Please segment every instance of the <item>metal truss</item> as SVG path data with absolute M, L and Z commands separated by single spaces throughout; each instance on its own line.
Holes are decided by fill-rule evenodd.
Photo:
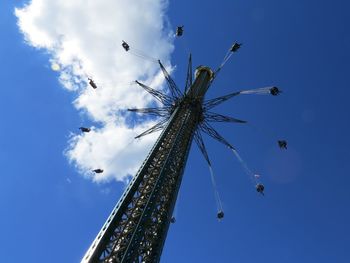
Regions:
M 222 115 L 217 113 L 209 112 L 205 112 L 204 115 L 204 119 L 208 121 L 209 122 L 223 122 L 240 123 L 246 123 L 246 121 L 238 119 L 228 116 Z
M 212 99 L 208 100 L 204 103 L 203 104 L 203 109 L 208 110 L 222 103 L 231 98 L 240 94 L 240 92 L 235 92 L 222 96 Z
M 179 89 L 174 81 L 163 65 L 160 60 L 158 62 L 163 73 L 170 91 L 173 99 L 177 99 L 182 97 L 183 95 L 180 89 Z
M 228 148 L 233 149 L 235 148 L 223 137 L 206 121 L 202 122 L 199 126 L 201 130 L 210 136 L 228 147 Z
M 162 130 L 165 126 L 168 120 L 169 119 L 164 119 L 162 120 L 155 125 L 143 132 L 135 137 L 135 139 L 141 138 L 142 137 L 146 135 L 148 135 L 157 131 Z
M 155 263 L 159 262 L 165 240 L 173 212 L 174 206 L 181 182 L 184 169 L 193 138 L 195 132 L 202 114 L 202 101 L 210 80 L 210 72 L 206 69 L 200 72 L 200 80 L 195 82 L 191 87 L 191 94 L 197 94 L 197 97 L 183 98 L 181 103 L 177 104 L 169 119 L 165 119 L 139 136 L 143 136 L 150 133 L 164 125 L 165 127 L 162 133 L 136 175 L 132 180 L 81 262 L 98 263 Z M 153 112 L 153 110 L 140 110 L 148 112 Z
M 151 88 L 152 87 L 149 87 L 136 80 L 135 82 L 140 86 L 146 91 L 154 97 L 164 105 L 169 106 L 171 105 L 173 100 L 168 96 L 161 92 Z
M 147 108 L 135 109 L 137 108 L 128 109 L 128 111 L 145 114 L 147 114 L 160 117 L 168 117 L 170 116 L 171 108 L 169 107 L 161 107 L 155 108 L 155 107 L 153 108 Z
M 211 164 L 206 148 L 201 134 L 199 130 L 196 130 L 194 135 L 194 139 L 198 147 L 202 153 L 209 166 L 211 166 Z
M 189 108 L 181 108 L 175 111 L 170 121 L 152 150 L 113 211 L 86 255 L 82 262 L 118 262 L 123 263 L 130 262 L 159 262 L 160 257 L 163 245 L 170 221 L 185 165 L 196 125 L 196 113 Z

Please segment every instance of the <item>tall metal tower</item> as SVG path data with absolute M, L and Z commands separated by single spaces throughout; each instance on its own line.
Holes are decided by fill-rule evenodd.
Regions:
M 132 112 L 145 113 L 157 116 L 161 119 L 156 125 L 136 137 L 137 138 L 164 129 L 137 173 L 130 183 L 85 255 L 81 262 L 85 263 L 106 262 L 110 263 L 159 262 L 176 201 L 189 151 L 194 138 L 209 165 L 210 163 L 200 132 L 203 131 L 223 143 L 231 149 L 235 149 L 222 136 L 209 125 L 209 121 L 219 121 L 245 123 L 243 121 L 208 111 L 213 107 L 243 92 L 237 92 L 210 100 L 204 101 L 205 94 L 223 64 L 217 71 L 213 72 L 210 68 L 202 66 L 198 67 L 195 73 L 195 80 L 192 82 L 192 63 L 190 55 L 184 94 L 178 88 L 160 61 L 158 62 L 163 72 L 170 91 L 168 95 L 153 89 L 137 81 L 138 85 L 151 94 L 164 105 L 158 108 L 128 109 Z M 231 52 L 237 51 L 231 48 Z M 228 58 L 228 54 L 223 61 Z

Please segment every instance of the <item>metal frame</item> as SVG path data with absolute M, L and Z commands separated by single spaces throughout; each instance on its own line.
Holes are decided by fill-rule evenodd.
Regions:
M 245 121 L 208 111 L 212 108 L 238 95 L 247 93 L 242 91 L 233 93 L 202 102 L 207 90 L 213 82 L 218 73 L 231 56 L 234 50 L 230 50 L 226 55 L 223 62 L 214 74 L 210 68 L 201 66 L 197 68 L 194 81 L 192 81 L 192 58 L 190 54 L 189 59 L 184 93 L 179 89 L 161 62 L 157 60 L 163 73 L 171 94 L 165 94 L 149 87 L 136 80 L 136 83 L 158 100 L 164 106 L 156 108 L 128 109 L 132 112 L 149 114 L 161 118 L 157 124 L 134 138 L 138 138 L 162 129 L 163 131 L 137 173 L 130 183 L 90 247 L 83 258 L 81 263 L 158 263 L 160 259 L 183 174 L 192 142 L 194 138 L 209 166 L 212 175 L 211 165 L 201 132 L 205 133 L 234 150 L 233 146 L 212 127 L 208 122 L 220 122 L 245 123 Z M 148 56 L 137 54 L 137 56 L 147 57 Z
M 159 262 L 180 184 L 195 130 L 202 114 L 202 102 L 210 80 L 210 73 L 207 69 L 201 71 L 190 89 L 189 95 L 182 98 L 181 102 L 176 106 L 167 123 L 164 122 L 165 128 L 136 175 L 132 180 L 81 262 L 116 262 L 120 263 L 139 262 Z M 150 129 L 143 133 L 150 133 Z

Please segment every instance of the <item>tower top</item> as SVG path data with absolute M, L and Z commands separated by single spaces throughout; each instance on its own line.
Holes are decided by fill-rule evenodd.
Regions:
M 212 77 L 213 79 L 214 73 L 208 66 L 205 66 L 201 65 L 197 67 L 195 71 L 195 77 L 199 77 L 197 76 L 202 72 L 200 71 L 205 71 L 209 74 L 210 78 L 211 81 Z
M 195 75 L 195 80 L 191 87 L 189 89 L 187 94 L 186 95 L 191 98 L 196 98 L 202 100 L 204 97 L 206 92 L 209 87 L 214 75 L 213 71 L 208 67 L 206 66 L 199 66 L 196 68 Z

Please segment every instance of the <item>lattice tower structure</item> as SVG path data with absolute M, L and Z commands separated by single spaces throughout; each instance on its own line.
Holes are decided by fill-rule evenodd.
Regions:
M 120 199 L 85 255 L 81 262 L 86 263 L 98 262 L 109 263 L 137 263 L 159 262 L 177 197 L 186 163 L 194 135 L 198 125 L 203 119 L 203 111 L 202 107 L 205 94 L 213 78 L 213 71 L 207 67 L 199 66 L 196 71 L 194 82 L 183 97 L 173 103 L 173 111 L 164 129 L 135 176 L 131 181 Z

